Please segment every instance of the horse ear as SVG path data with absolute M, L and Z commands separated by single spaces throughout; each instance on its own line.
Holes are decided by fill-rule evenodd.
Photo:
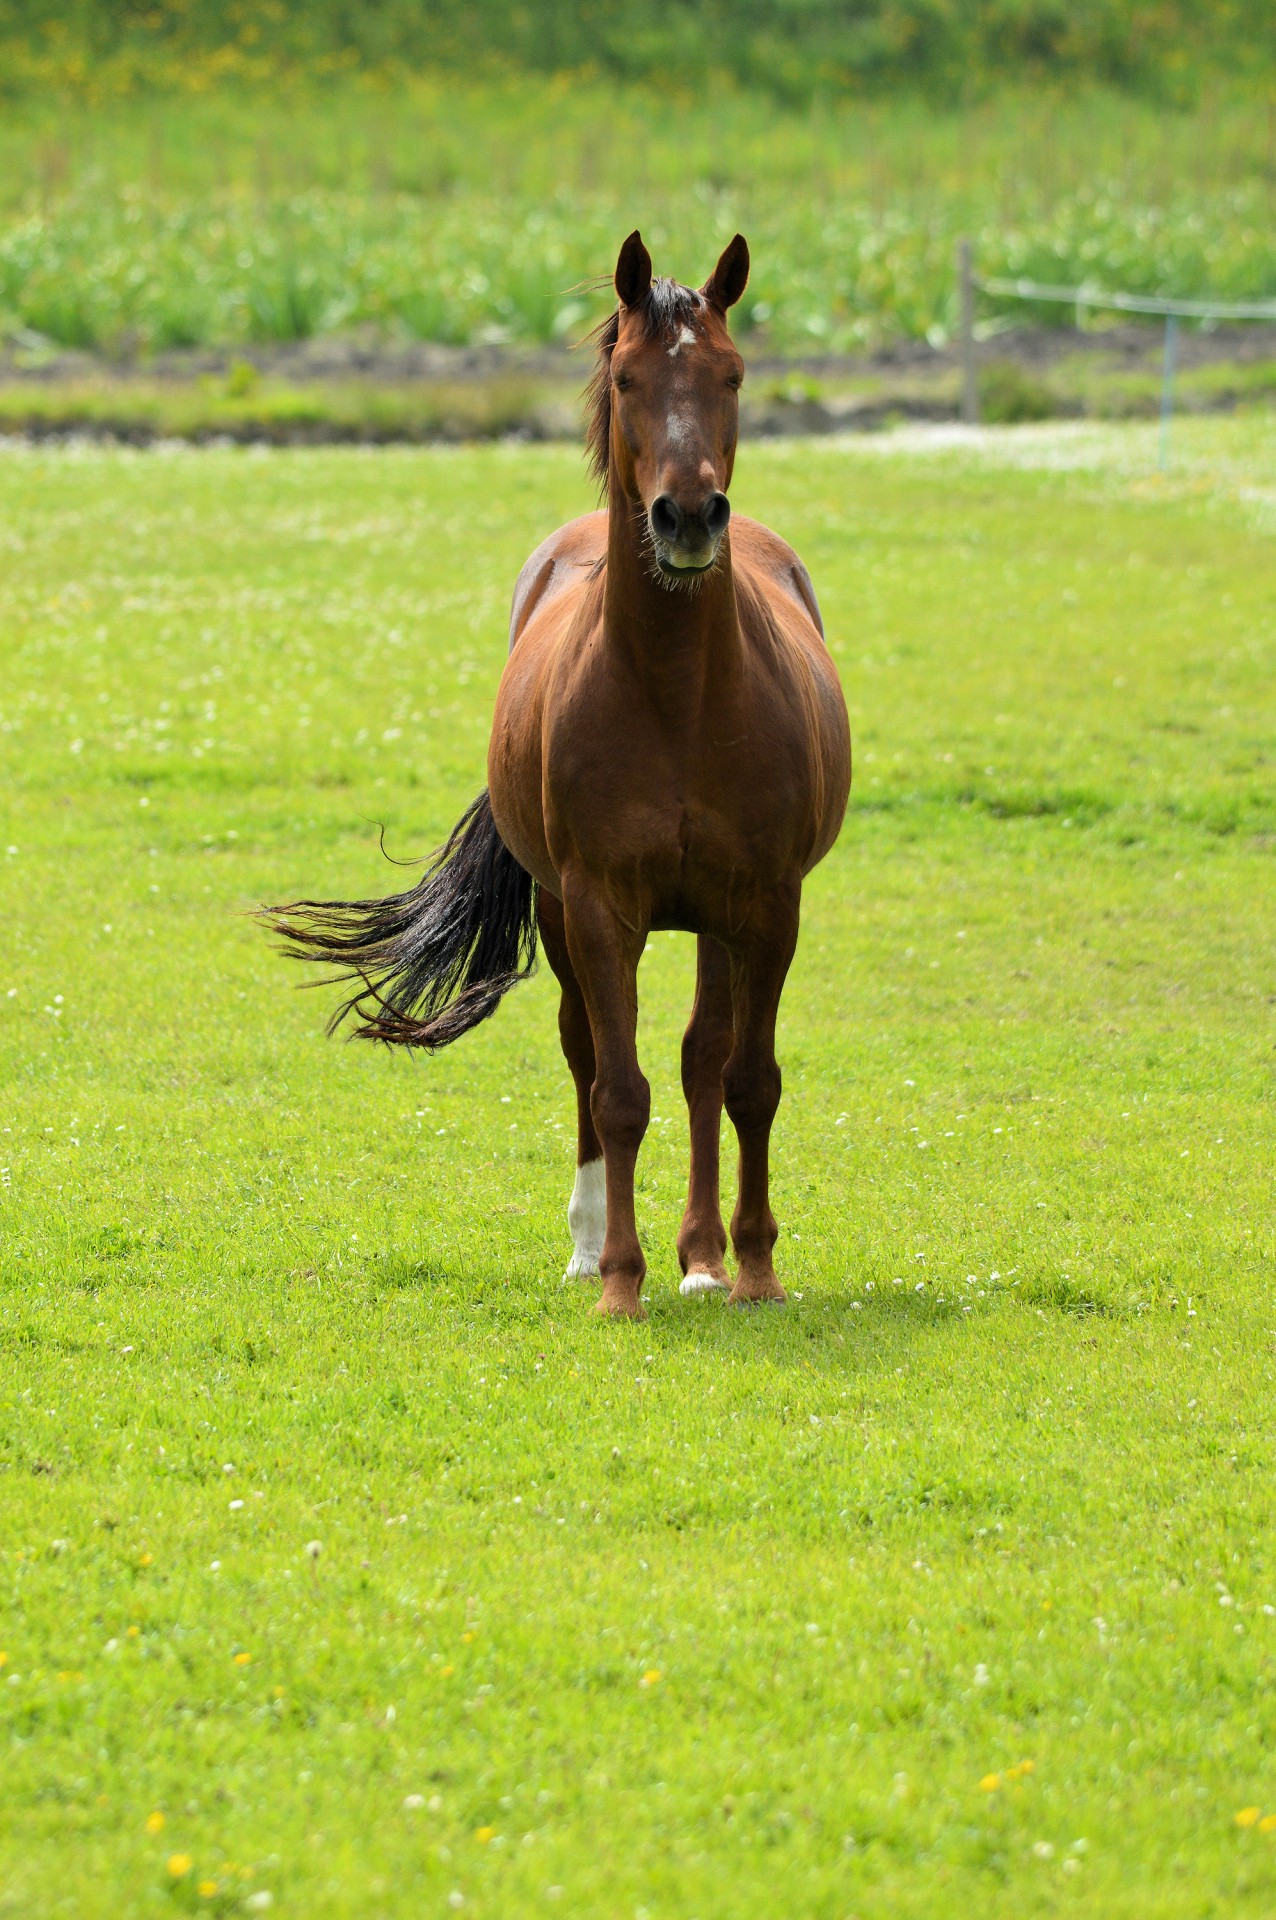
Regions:
M 750 263 L 747 243 L 742 235 L 737 233 L 724 250 L 702 292 L 709 303 L 723 313 L 739 300 L 747 285 Z
M 615 290 L 623 306 L 630 308 L 641 306 L 649 294 L 652 281 L 652 261 L 638 230 L 634 230 L 623 243 L 617 262 L 614 279 Z

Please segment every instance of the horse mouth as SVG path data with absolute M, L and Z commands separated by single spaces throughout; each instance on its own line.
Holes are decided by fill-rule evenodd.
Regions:
M 717 546 L 704 560 L 680 563 L 674 560 L 669 550 L 656 545 L 655 556 L 661 575 L 670 583 L 691 581 L 710 572 L 716 566 L 718 558 Z

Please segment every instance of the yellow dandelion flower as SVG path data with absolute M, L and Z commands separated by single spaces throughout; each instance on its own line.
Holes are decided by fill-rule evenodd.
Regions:
M 1276 1812 L 1265 1816 L 1258 1821 L 1258 1831 L 1265 1834 L 1276 1830 Z
M 166 1818 L 163 1812 L 155 1809 L 148 1817 L 145 1824 L 147 1832 L 153 1835 L 157 1835 L 163 1830 L 166 1823 Z
M 193 1864 L 192 1856 L 184 1853 L 178 1853 L 170 1856 L 167 1864 L 169 1874 L 176 1879 L 184 1878 L 189 1872 Z
M 218 1891 L 218 1883 L 214 1880 L 203 1880 L 198 1883 L 198 1893 L 205 1898 L 212 1898 Z
M 275 1699 L 279 1700 L 284 1698 L 286 1690 L 282 1685 L 276 1685 L 273 1690 Z
M 153 1562 L 153 1555 L 148 1551 L 140 1556 L 138 1563 L 139 1567 L 144 1568 L 149 1567 Z
M 1249 1806 L 1238 1811 L 1235 1816 L 1235 1822 L 1239 1827 L 1248 1828 L 1258 1823 L 1260 1816 L 1261 1808 L 1254 1806 Z
M 492 1826 L 483 1826 L 476 1830 L 475 1838 L 481 1844 L 487 1845 L 494 1836 L 495 1830 Z
M 441 1677 L 450 1677 L 454 1671 L 453 1665 L 449 1663 L 444 1665 L 440 1669 L 440 1673 Z
M 5 1651 L 0 1651 L 0 1669 L 8 1663 L 9 1657 L 8 1653 Z
M 139 1637 L 140 1633 L 140 1627 L 136 1624 L 131 1624 L 126 1630 L 126 1637 L 133 1638 Z
M 979 1783 L 980 1789 L 985 1792 L 992 1792 L 1000 1788 L 1002 1784 L 1002 1776 L 996 1772 L 991 1772 L 982 1777 Z
M 245 1651 L 237 1652 L 233 1657 L 233 1662 L 238 1666 L 243 1666 L 250 1663 L 252 1657 L 250 1653 Z
M 663 1679 L 662 1671 L 653 1668 L 645 1671 L 640 1680 L 640 1685 L 645 1688 L 658 1684 Z
M 473 1642 L 476 1637 L 475 1631 L 470 1630 L 463 1633 L 461 1637 L 463 1643 L 467 1644 Z

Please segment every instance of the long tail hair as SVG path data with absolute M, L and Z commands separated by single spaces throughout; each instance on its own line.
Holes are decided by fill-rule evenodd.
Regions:
M 413 889 L 378 900 L 308 901 L 258 909 L 259 916 L 282 940 L 286 955 L 339 968 L 334 979 L 311 986 L 358 979 L 360 986 L 338 1006 L 327 1026 L 330 1034 L 350 1015 L 358 1022 L 352 1036 L 432 1051 L 449 1044 L 490 1016 L 504 995 L 534 969 L 536 951 L 535 883 L 509 852 L 497 832 L 486 788 L 468 809 Z

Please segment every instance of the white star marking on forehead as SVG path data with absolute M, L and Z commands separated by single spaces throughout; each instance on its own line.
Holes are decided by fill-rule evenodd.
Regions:
M 673 343 L 668 350 L 669 357 L 676 357 L 682 346 L 695 343 L 696 336 L 694 330 L 688 326 L 683 325 Z
M 681 449 L 691 443 L 695 426 L 694 416 L 675 407 L 667 417 L 666 430 L 668 442 L 672 448 Z

